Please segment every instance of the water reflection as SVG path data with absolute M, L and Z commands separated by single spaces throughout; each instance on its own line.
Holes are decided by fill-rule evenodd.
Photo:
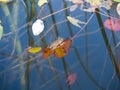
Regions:
M 0 41 L 0 79 L 1 87 L 0 85 L 1 90 L 24 89 L 22 90 L 31 89 L 35 89 L 37 90 L 42 89 L 46 90 L 50 89 L 55 90 L 77 90 L 81 89 L 85 90 L 90 89 L 90 90 L 103 89 L 113 90 L 114 89 L 119 90 L 120 88 L 119 80 L 120 76 L 119 65 L 119 46 L 115 48 L 115 46 L 119 40 L 116 35 L 116 32 L 110 31 L 106 28 L 105 28 L 103 24 L 106 19 L 112 17 L 113 19 L 113 16 L 117 18 L 116 14 L 111 12 L 113 11 L 116 12 L 112 8 L 108 11 L 105 9 L 95 9 L 95 12 L 86 12 L 80 9 L 82 8 L 77 8 L 71 12 L 70 9 L 74 2 L 72 2 L 61 0 L 50 0 L 39 8 L 38 3 L 37 5 L 38 0 L 25 0 L 21 1 L 15 1 L 10 4 L 0 3 L 0 8 L 1 12 L 0 17 L 4 29 L 3 35 Z M 67 54 L 60 58 L 52 55 L 46 58 L 41 58 L 45 48 L 51 46 L 49 45 L 60 37 L 64 39 L 70 38 L 72 41 L 71 45 Z M 41 19 L 44 23 L 45 28 L 43 32 L 41 32 L 39 36 L 34 36 L 32 30 L 32 26 L 33 22 L 38 19 Z M 77 27 L 68 21 L 67 16 L 75 17 L 77 20 L 81 20 L 87 23 L 80 26 L 82 27 Z M 40 47 L 43 49 L 36 53 L 32 53 L 28 52 L 28 46 L 35 47 Z M 64 54 L 64 47 L 58 48 L 58 43 L 56 47 L 57 51 L 56 55 L 60 55 Z M 66 83 L 66 79 L 73 73 L 77 74 L 71 80 L 72 84 Z M 81 5 L 89 5 L 93 5 L 93 3 L 85 3 Z M 112 0 L 107 0 L 106 3 L 110 1 Z M 77 7 L 79 7 L 80 6 L 78 3 Z M 115 7 L 116 2 L 113 6 Z M 104 5 L 100 6 L 103 7 Z M 59 43 L 62 44 L 64 43 Z

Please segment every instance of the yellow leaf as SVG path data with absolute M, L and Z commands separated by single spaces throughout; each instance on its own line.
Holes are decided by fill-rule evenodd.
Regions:
M 86 0 L 86 2 L 89 2 L 92 7 L 96 7 L 96 8 L 101 5 L 101 4 L 100 0 Z
M 1 3 L 7 3 L 13 0 L 0 0 Z
M 48 3 L 48 1 L 46 0 L 39 0 L 38 2 L 38 6 L 40 6 L 40 7 L 46 3 Z
M 41 47 L 36 47 L 28 49 L 28 52 L 33 53 L 38 53 L 41 49 Z
M 59 48 L 56 48 L 54 53 L 57 58 L 61 58 L 65 56 L 67 54 L 63 51 L 65 50 L 61 47 L 57 47 Z

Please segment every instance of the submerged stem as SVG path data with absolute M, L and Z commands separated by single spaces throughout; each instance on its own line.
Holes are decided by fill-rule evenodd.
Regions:
M 96 13 L 96 14 L 98 21 L 100 27 L 102 27 L 104 28 L 101 28 L 101 32 L 103 36 L 105 44 L 106 44 L 106 47 L 110 56 L 112 62 L 114 66 L 114 68 L 116 72 L 119 79 L 120 79 L 119 69 L 118 69 L 115 59 L 114 55 L 113 55 L 111 47 L 106 34 L 103 23 L 101 17 L 99 13 Z M 97 9 L 95 10 L 99 12 L 99 10 Z

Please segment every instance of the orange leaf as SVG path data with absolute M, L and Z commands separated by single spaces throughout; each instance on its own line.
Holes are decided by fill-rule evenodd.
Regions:
M 42 58 L 46 58 L 50 56 L 53 52 L 50 48 L 48 48 L 48 47 L 44 49 L 42 56 Z
M 69 51 L 70 46 L 72 41 L 71 39 L 67 39 L 63 41 L 61 45 L 60 43 L 60 46 L 56 46 L 58 47 L 54 50 L 54 53 L 57 58 L 61 58 L 65 56 Z
M 49 47 L 45 48 L 42 55 L 42 58 L 46 58 L 50 56 L 52 54 L 56 55 L 55 56 L 55 57 L 60 58 L 65 56 L 69 51 L 69 49 L 72 41 L 73 40 L 69 39 L 64 40 L 60 38 L 58 39 L 52 43 Z
M 66 39 L 65 41 L 64 39 L 64 44 L 63 44 L 65 52 L 68 53 L 69 51 L 70 46 L 72 42 L 72 40 L 70 39 Z

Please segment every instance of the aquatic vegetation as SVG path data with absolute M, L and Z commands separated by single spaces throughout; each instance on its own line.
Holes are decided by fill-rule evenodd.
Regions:
M 112 18 L 105 20 L 104 25 L 105 27 L 111 30 L 116 31 L 120 31 L 120 20 L 119 19 L 115 19 Z
M 120 2 L 120 0 L 114 0 L 112 1 L 119 2 Z
M 9 4 L 1 3 L 0 12 L 1 10 L 0 19 L 1 20 L 0 27 L 0 80 L 1 84 L 0 86 L 3 90 L 7 90 L 7 87 L 13 90 L 20 87 L 21 90 L 34 90 L 32 89 L 41 90 L 49 90 L 47 89 L 56 90 L 88 90 L 87 86 L 91 87 L 88 89 L 94 90 L 98 89 L 102 90 L 106 90 L 113 89 L 119 90 L 120 70 L 120 59 L 119 55 L 120 51 L 119 49 L 120 41 L 119 35 L 120 31 L 119 6 L 119 0 L 14 0 L 14 2 Z

